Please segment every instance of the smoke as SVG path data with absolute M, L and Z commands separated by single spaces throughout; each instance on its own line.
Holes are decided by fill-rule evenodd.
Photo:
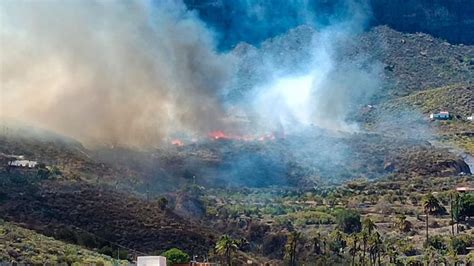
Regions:
M 232 57 L 215 52 L 212 34 L 200 20 L 181 3 L 176 1 L 138 2 L 118 1 L 52 1 L 4 1 L 0 3 L 1 29 L 1 101 L 0 116 L 26 121 L 86 141 L 97 141 L 130 145 L 156 144 L 175 130 L 203 134 L 213 125 L 220 123 L 221 106 L 217 98 L 219 89 L 225 87 L 232 74 Z
M 243 58 L 239 65 L 237 81 L 239 94 L 229 95 L 240 99 L 250 117 L 256 118 L 260 127 L 277 128 L 281 127 L 286 132 L 303 130 L 309 126 L 316 126 L 327 129 L 353 132 L 358 130 L 357 125 L 351 121 L 351 114 L 370 101 L 371 97 L 381 86 L 382 67 L 379 62 L 363 54 L 353 54 L 353 48 L 370 17 L 370 8 L 363 2 L 345 1 L 340 3 L 339 19 L 328 26 L 322 26 L 315 22 L 323 20 L 317 14 L 310 16 L 305 25 L 300 26 L 284 34 L 263 42 L 259 48 L 240 44 L 234 50 L 238 57 Z M 301 1 L 290 1 L 296 5 L 305 6 Z
M 286 132 L 314 125 L 332 130 L 355 131 L 358 127 L 347 119 L 355 107 L 366 102 L 378 87 L 379 66 L 362 56 L 347 58 L 342 56 L 370 19 L 370 8 L 362 1 L 341 0 L 328 6 L 305 0 L 284 1 L 279 4 L 291 13 L 277 15 L 274 1 L 258 1 L 251 5 L 249 1 L 221 1 L 229 12 L 221 17 L 225 20 L 241 21 L 240 28 L 232 22 L 227 29 L 210 30 L 197 14 L 180 1 L 165 0 L 153 2 L 103 1 L 0 1 L 0 27 L 1 52 L 0 65 L 1 101 L 0 116 L 22 120 L 91 143 L 103 143 L 136 146 L 155 145 L 180 132 L 185 132 L 187 136 L 205 136 L 212 130 L 246 131 L 248 127 L 260 133 L 282 128 Z M 230 51 L 217 50 L 216 46 L 237 41 L 221 38 L 250 29 L 253 36 L 270 36 L 285 33 L 260 43 L 258 37 L 251 40 L 258 43 L 257 47 L 242 43 Z M 250 127 L 232 121 L 227 115 L 244 114 L 251 123 Z

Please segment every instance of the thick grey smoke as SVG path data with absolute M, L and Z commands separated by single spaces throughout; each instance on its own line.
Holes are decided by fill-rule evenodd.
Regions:
M 308 23 L 281 36 L 265 41 L 257 48 L 242 43 L 230 52 L 217 52 L 214 33 L 191 11 L 180 1 L 167 0 L 152 2 L 104 1 L 0 1 L 1 37 L 0 77 L 2 102 L 0 117 L 8 117 L 32 123 L 76 138 L 83 141 L 138 146 L 157 144 L 180 132 L 185 132 L 187 136 L 205 136 L 211 131 L 220 129 L 244 134 L 250 127 L 253 132 L 262 133 L 277 129 L 299 129 L 314 125 L 334 130 L 353 131 L 358 127 L 347 120 L 355 106 L 365 102 L 378 85 L 379 67 L 362 56 L 347 58 L 341 56 L 363 27 L 370 15 L 367 5 L 354 0 L 343 1 L 344 11 L 337 21 L 319 28 L 317 10 L 308 10 L 307 1 L 289 1 L 293 10 L 301 10 L 299 19 Z M 261 13 L 273 6 L 269 1 L 255 6 L 248 6 L 247 11 Z M 229 115 L 237 116 L 243 113 L 245 123 L 238 119 L 234 120 Z M 267 30 L 271 25 L 265 24 L 263 28 Z
M 212 126 L 219 123 L 221 108 L 216 96 L 230 78 L 233 64 L 231 57 L 215 53 L 212 34 L 194 14 L 186 10 L 185 6 L 177 1 L 159 1 L 155 3 L 122 1 L 53 1 L 1 1 L 0 6 L 1 25 L 0 29 L 1 47 L 0 67 L 1 101 L 0 116 L 22 120 L 72 136 L 84 141 L 97 141 L 130 145 L 156 144 L 173 132 L 180 131 L 203 134 Z

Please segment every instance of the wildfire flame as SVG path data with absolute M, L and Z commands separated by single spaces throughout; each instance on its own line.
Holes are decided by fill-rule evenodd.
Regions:
M 227 134 L 220 130 L 216 130 L 218 131 L 213 131 L 208 134 L 209 138 L 213 139 L 214 140 L 227 140 L 248 141 L 260 141 L 275 140 L 276 138 L 274 134 L 268 134 L 255 136 L 247 135 L 243 135 Z
M 184 146 L 184 144 L 181 140 L 177 139 L 175 139 L 171 141 L 171 144 L 179 147 L 182 146 Z

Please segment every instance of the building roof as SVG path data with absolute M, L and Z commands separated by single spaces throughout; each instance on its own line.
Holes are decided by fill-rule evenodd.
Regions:
M 474 188 L 466 187 L 456 187 L 456 191 L 461 192 L 465 192 L 474 191 Z

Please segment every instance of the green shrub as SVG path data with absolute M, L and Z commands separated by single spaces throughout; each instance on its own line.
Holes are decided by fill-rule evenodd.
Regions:
M 435 236 L 431 236 L 429 237 L 427 245 L 428 247 L 432 247 L 437 250 L 446 250 L 447 248 L 446 242 L 442 236 L 437 235 Z
M 338 226 L 344 233 L 350 234 L 356 232 L 360 232 L 362 227 L 361 224 L 360 215 L 358 212 L 351 210 L 343 209 L 339 209 L 335 211 L 335 219 Z
M 188 263 L 190 260 L 190 258 L 188 254 L 177 248 L 172 248 L 162 253 L 162 257 L 163 256 L 167 258 L 167 263 L 170 265 L 177 264 L 181 264 Z
M 456 253 L 454 254 L 462 255 L 467 254 L 467 247 L 471 246 L 471 242 L 472 242 L 471 236 L 465 235 L 463 236 L 456 236 L 451 238 L 449 244 L 450 249 L 454 251 Z
M 405 240 L 401 240 L 397 241 L 398 250 L 403 254 L 407 256 L 412 256 L 417 255 L 418 252 L 417 251 L 415 247 L 412 243 Z

